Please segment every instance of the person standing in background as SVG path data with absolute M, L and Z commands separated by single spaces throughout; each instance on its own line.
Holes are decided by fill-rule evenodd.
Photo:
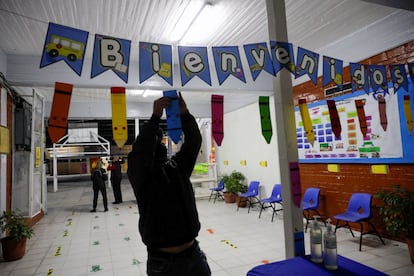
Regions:
M 122 197 L 121 187 L 122 175 L 122 165 L 125 161 L 121 158 L 117 157 L 113 158 L 111 158 L 111 162 L 107 169 L 112 172 L 111 173 L 110 178 L 114 195 L 115 201 L 111 203 L 115 204 L 119 204 L 123 202 Z
M 93 183 L 93 190 L 94 194 L 93 201 L 93 209 L 89 211 L 92 212 L 96 212 L 97 203 L 99 191 L 101 192 L 103 199 L 104 211 L 107 212 L 108 210 L 107 200 L 106 185 L 105 181 L 109 180 L 108 179 L 106 172 L 102 165 L 102 161 L 98 160 L 95 168 L 92 172 L 91 175 L 91 179 Z

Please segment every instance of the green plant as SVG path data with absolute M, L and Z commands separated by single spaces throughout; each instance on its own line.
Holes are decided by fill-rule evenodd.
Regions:
M 243 193 L 247 191 L 247 187 L 246 178 L 241 172 L 233 171 L 230 175 L 226 174 L 222 175 L 222 178 L 221 178 L 224 182 L 225 187 L 226 191 L 227 192 L 235 194 L 239 193 Z
M 379 212 L 383 217 L 387 232 L 395 237 L 402 235 L 410 239 L 414 239 L 414 192 L 401 187 L 398 185 L 393 185 L 393 190 L 381 190 L 376 193 L 375 197 L 383 201 L 384 205 L 380 207 Z
M 34 230 L 27 223 L 24 218 L 19 211 L 4 211 L 2 216 L 0 218 L 0 228 L 2 232 L 8 233 L 7 236 L 9 236 L 13 239 L 18 241 L 24 238 L 30 239 L 34 233 Z

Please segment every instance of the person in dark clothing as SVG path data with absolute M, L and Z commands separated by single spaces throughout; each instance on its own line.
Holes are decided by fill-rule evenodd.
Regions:
M 93 209 L 89 211 L 92 212 L 96 212 L 97 203 L 99 191 L 101 192 L 103 199 L 104 211 L 106 212 L 108 211 L 107 200 L 106 186 L 105 182 L 108 178 L 105 170 L 102 166 L 102 163 L 100 159 L 97 163 L 95 168 L 91 174 L 91 179 L 93 183 L 93 190 L 94 194 L 93 201 Z
M 117 157 L 115 157 L 111 162 L 107 169 L 112 172 L 111 173 L 110 178 L 113 190 L 115 200 L 112 204 L 119 204 L 123 202 L 122 198 L 121 185 L 122 177 L 122 173 L 121 166 L 124 162 L 123 160 Z
M 148 254 L 147 265 L 147 275 L 195 275 L 199 276 L 212 275 L 204 253 L 199 246 L 196 238 L 200 229 L 200 224 L 193 190 L 190 179 L 201 145 L 201 135 L 194 117 L 190 114 L 180 92 L 179 99 L 184 140 L 179 152 L 169 159 L 167 155 L 167 150 L 162 141 L 162 131 L 159 126 L 160 120 L 164 109 L 170 105 L 171 99 L 166 96 L 153 101 L 153 113 L 149 121 L 144 124 L 128 156 L 128 176 L 138 204 L 139 214 L 139 231 L 143 242 L 146 246 Z

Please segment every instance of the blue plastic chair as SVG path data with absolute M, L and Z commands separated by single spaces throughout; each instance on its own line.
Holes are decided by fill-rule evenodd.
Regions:
M 239 209 L 240 203 L 244 202 L 248 202 L 249 207 L 248 208 L 248 214 L 250 210 L 250 209 L 253 204 L 260 203 L 260 199 L 258 198 L 259 190 L 259 186 L 260 182 L 258 181 L 251 181 L 248 187 L 248 188 L 247 192 L 243 193 L 242 193 L 239 195 L 240 199 L 240 201 L 237 208 L 237 212 Z M 255 202 L 252 201 L 255 200 Z
M 275 184 L 273 187 L 271 195 L 269 198 L 265 198 L 260 200 L 261 202 L 261 207 L 259 215 L 259 219 L 261 216 L 262 210 L 271 207 L 273 210 L 272 217 L 272 221 L 273 223 L 274 215 L 279 211 L 283 210 L 282 199 L 282 189 L 281 184 Z M 276 209 L 276 204 L 278 204 L 282 206 L 282 208 L 278 209 Z M 268 206 L 264 206 L 267 202 Z
M 217 186 L 215 187 L 209 188 L 211 191 L 209 199 L 209 203 L 211 199 L 214 194 L 214 204 L 218 198 L 220 198 L 224 200 L 223 194 L 224 186 L 224 180 L 220 180 Z
M 302 200 L 302 205 L 303 215 L 306 220 L 305 233 L 307 230 L 307 228 L 310 220 L 314 220 L 313 219 L 312 213 L 316 213 L 320 218 L 321 216 L 318 210 L 319 206 L 319 201 L 320 189 L 318 188 L 307 188 L 305 191 L 304 196 Z M 325 225 L 327 224 L 324 221 Z
M 372 195 L 365 193 L 355 193 L 351 195 L 348 205 L 348 207 L 345 213 L 338 214 L 333 217 L 337 220 L 336 222 L 335 233 L 338 228 L 344 227 L 348 227 L 353 237 L 355 237 L 349 224 L 349 222 L 358 223 L 360 224 L 360 236 L 359 251 L 361 251 L 362 243 L 362 236 L 368 234 L 375 233 L 379 238 L 384 245 L 385 244 L 382 238 L 379 234 L 374 225 L 369 221 L 372 217 L 371 202 L 372 204 Z M 364 232 L 363 227 L 363 222 L 369 223 L 373 230 Z M 340 224 L 341 220 L 345 223 Z

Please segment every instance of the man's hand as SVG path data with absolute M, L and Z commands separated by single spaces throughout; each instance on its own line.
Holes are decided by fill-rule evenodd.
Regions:
M 179 98 L 180 110 L 181 114 L 187 114 L 188 112 L 188 110 L 185 102 L 181 94 L 181 92 L 179 92 Z
M 167 97 L 162 97 L 154 101 L 153 106 L 153 115 L 154 115 L 160 119 L 163 113 L 163 109 L 167 107 L 171 104 L 171 98 Z

